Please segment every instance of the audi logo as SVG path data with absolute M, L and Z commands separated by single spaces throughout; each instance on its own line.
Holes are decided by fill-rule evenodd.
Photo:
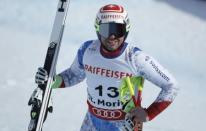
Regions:
M 116 119 L 120 118 L 122 116 L 122 112 L 119 110 L 108 110 L 96 108 L 92 108 L 92 110 L 95 115 L 100 117 L 107 118 L 112 119 L 110 118 Z

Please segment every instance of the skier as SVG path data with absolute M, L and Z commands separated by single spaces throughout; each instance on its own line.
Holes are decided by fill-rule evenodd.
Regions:
M 123 130 L 132 131 L 134 127 L 134 121 L 144 122 L 151 121 L 171 104 L 177 94 L 178 90 L 176 81 L 172 75 L 152 57 L 136 47 L 126 42 L 125 41 L 128 35 L 130 28 L 130 23 L 127 12 L 121 5 L 110 4 L 104 6 L 98 11 L 95 22 L 95 27 L 98 38 L 97 40 L 91 40 L 87 41 L 79 48 L 75 59 L 70 67 L 56 76 L 52 88 L 64 88 L 73 86 L 81 82 L 86 78 L 88 99 L 87 97 L 88 110 L 80 130 L 83 131 L 108 131 L 112 130 L 115 131 Z M 126 77 L 141 77 L 140 81 L 146 79 L 161 88 L 161 90 L 156 99 L 148 108 L 137 107 L 130 111 L 132 112 L 126 113 L 122 110 L 122 104 L 119 99 L 120 95 L 119 91 L 122 81 Z M 40 67 L 37 72 L 35 78 L 35 82 L 38 84 L 42 84 L 47 80 L 48 76 L 47 71 Z

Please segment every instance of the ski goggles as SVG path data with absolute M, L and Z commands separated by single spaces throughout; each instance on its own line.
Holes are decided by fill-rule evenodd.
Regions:
M 119 38 L 125 35 L 126 33 L 126 26 L 125 24 L 113 23 L 103 23 L 99 25 L 99 31 L 98 29 L 99 34 L 105 38 L 107 38 L 111 36 L 112 35 L 113 35 L 117 38 Z

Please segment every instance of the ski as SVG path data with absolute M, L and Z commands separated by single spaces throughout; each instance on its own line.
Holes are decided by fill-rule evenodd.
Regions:
M 59 0 L 58 4 L 55 18 L 51 34 L 48 48 L 44 64 L 44 69 L 47 71 L 48 75 L 48 79 L 45 83 L 45 84 L 38 85 L 37 89 L 35 90 L 30 99 L 28 104 L 32 106 L 31 111 L 31 119 L 29 124 L 28 131 L 42 131 L 43 124 L 46 119 L 48 111 L 52 113 L 52 106 L 49 106 L 51 93 L 52 92 L 51 85 L 53 81 L 53 78 L 56 72 L 56 65 L 59 52 L 62 38 L 64 30 L 66 18 L 68 10 L 70 0 Z

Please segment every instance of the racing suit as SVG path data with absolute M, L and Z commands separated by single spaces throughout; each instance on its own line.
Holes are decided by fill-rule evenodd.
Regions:
M 61 73 L 59 74 L 63 79 L 63 87 L 70 87 L 77 84 L 82 81 L 86 78 L 87 88 L 87 95 L 88 111 L 81 127 L 81 131 L 103 131 L 108 130 L 117 131 L 121 130 L 121 127 L 124 122 L 125 113 L 120 109 L 122 109 L 122 105 L 119 99 L 119 92 L 118 92 L 121 82 L 122 78 L 129 76 L 130 77 L 140 76 L 156 85 L 161 88 L 161 90 L 155 101 L 146 109 L 150 121 L 151 120 L 168 107 L 168 106 L 174 99 L 177 94 L 178 90 L 176 81 L 172 75 L 153 58 L 140 49 L 125 42 L 122 45 L 121 49 L 115 52 L 108 54 L 102 51 L 101 44 L 99 40 L 90 40 L 92 41 L 87 41 L 80 47 L 78 51 L 75 59 L 70 67 Z

